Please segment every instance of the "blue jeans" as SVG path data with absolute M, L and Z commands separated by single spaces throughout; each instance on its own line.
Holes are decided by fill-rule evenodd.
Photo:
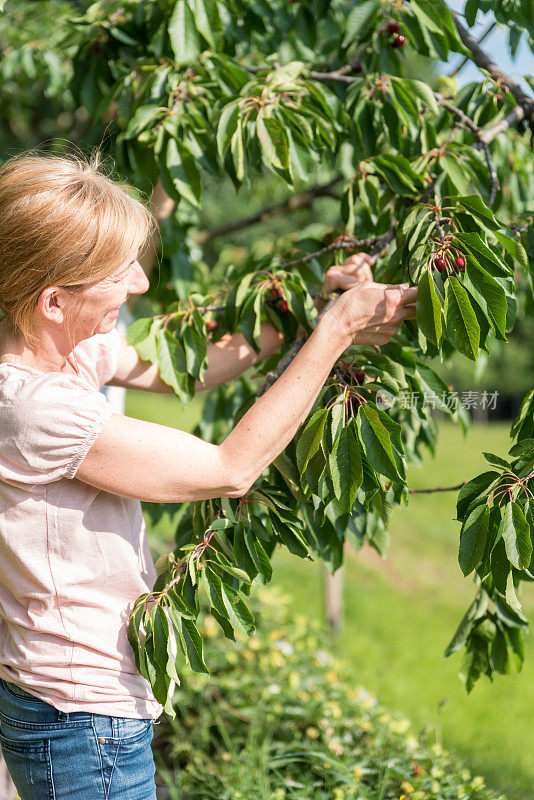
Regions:
M 13 684 L 0 680 L 0 742 L 3 756 L 14 783 L 22 800 L 156 800 L 155 768 L 151 745 L 153 734 L 153 720 L 113 717 L 87 712 L 61 712 Z

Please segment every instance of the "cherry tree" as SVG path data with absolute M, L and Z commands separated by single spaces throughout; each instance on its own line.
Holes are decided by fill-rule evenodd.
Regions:
M 254 620 L 246 601 L 253 583 L 270 581 L 274 548 L 285 547 L 298 558 L 320 558 L 332 574 L 341 567 L 346 542 L 358 552 L 365 541 L 384 554 L 392 510 L 409 502 L 406 466 L 433 451 L 437 434 L 434 407 L 465 428 L 469 415 L 435 369 L 455 352 L 472 361 L 512 335 L 516 319 L 533 311 L 534 99 L 495 63 L 471 32 L 478 14 L 491 13 L 507 33 L 512 56 L 523 39 L 534 49 L 531 0 L 468 0 L 461 16 L 440 0 L 332 0 L 117 0 L 95 3 L 71 21 L 64 45 L 73 56 L 72 96 L 106 138 L 120 172 L 144 193 L 159 185 L 175 203 L 174 213 L 161 223 L 163 254 L 159 284 L 151 289 L 152 313 L 133 322 L 127 336 L 144 360 L 158 364 L 162 378 L 186 404 L 205 375 L 211 348 L 225 336 L 239 332 L 258 355 L 263 326 L 271 324 L 285 337 L 281 354 L 262 360 L 253 372 L 209 391 L 196 434 L 219 443 L 256 399 L 276 380 L 309 336 L 329 298 L 320 296 L 325 269 L 357 249 L 375 256 L 374 280 L 418 285 L 417 313 L 386 346 L 350 346 L 335 365 L 300 433 L 242 497 L 184 503 L 177 518 L 175 550 L 157 562 L 158 576 L 153 592 L 138 598 L 130 618 L 129 635 L 138 668 L 172 716 L 172 693 L 185 662 L 196 671 L 207 671 L 197 622 L 202 597 L 227 637 L 254 633 Z M 528 624 L 517 597 L 520 582 L 533 580 L 534 392 L 530 392 L 512 429 L 509 456 L 485 454 L 489 470 L 458 487 L 459 562 L 464 575 L 475 574 L 476 595 L 446 653 L 464 650 L 463 678 L 469 690 L 481 674 L 505 673 L 523 661 L 523 636 Z M 244 257 L 209 270 L 206 253 L 217 236 L 311 206 L 328 197 L 334 223 L 317 234 L 317 225 L 281 237 L 267 253 L 251 244 Z M 237 193 L 260 183 L 267 175 L 271 186 L 286 187 L 286 198 L 242 219 L 206 228 L 203 192 L 216 181 L 230 181 Z M 477 65 L 481 78 L 458 89 L 451 77 L 436 75 L 435 64 L 460 56 Z M 145 509 L 155 518 L 166 509 L 161 505 Z

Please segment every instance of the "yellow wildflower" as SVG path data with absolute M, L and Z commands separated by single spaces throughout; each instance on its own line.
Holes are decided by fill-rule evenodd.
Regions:
M 390 729 L 393 733 L 402 735 L 402 734 L 406 733 L 409 728 L 411 723 L 408 719 L 403 718 L 399 720 L 392 719 L 389 725 Z
M 337 755 L 342 755 L 344 751 L 344 747 L 339 740 L 334 738 L 330 741 L 328 745 L 329 749 Z
M 360 781 L 363 776 L 363 770 L 359 767 L 357 766 L 353 768 L 353 776 L 356 781 Z
M 405 794 L 409 794 L 414 791 L 414 788 L 409 782 L 405 781 L 401 784 L 401 789 Z
M 315 727 L 308 727 L 305 732 L 306 736 L 311 739 L 317 739 L 320 735 L 320 731 Z

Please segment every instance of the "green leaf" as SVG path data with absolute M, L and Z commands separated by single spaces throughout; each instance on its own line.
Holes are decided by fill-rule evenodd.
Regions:
M 505 339 L 506 318 L 507 306 L 505 290 L 500 283 L 469 256 L 466 263 L 466 271 L 464 277 L 464 285 L 474 296 L 486 315 L 494 331 Z
M 135 138 L 144 130 L 157 122 L 165 111 L 158 107 L 153 105 L 142 105 L 137 108 L 133 116 L 129 121 L 127 129 L 121 136 L 122 140 L 127 140 Z
M 487 537 L 489 524 L 490 510 L 488 504 L 483 504 L 476 507 L 467 518 L 461 532 L 459 551 L 459 563 L 465 577 L 470 574 L 480 561 L 483 555 Z
M 203 641 L 194 621 L 188 618 L 180 617 L 180 633 L 186 656 L 188 663 L 194 671 L 209 674 L 209 672 L 203 660 Z
M 245 157 L 243 137 L 242 122 L 241 117 L 239 117 L 236 129 L 231 140 L 231 150 L 236 177 L 239 182 L 243 181 L 245 173 Z
M 257 134 L 266 160 L 278 169 L 287 169 L 289 164 L 289 148 L 287 136 L 284 128 L 280 122 L 274 119 L 264 117 L 259 115 L 256 120 Z
M 458 351 L 462 353 L 472 360 L 476 360 L 480 338 L 480 328 L 476 316 L 469 299 L 468 293 L 455 276 L 450 275 L 445 284 L 445 301 L 444 310 L 446 330 L 448 337 Z
M 164 382 L 171 386 L 177 395 L 182 399 L 189 399 L 189 394 L 186 383 L 187 373 L 185 354 L 181 345 L 169 331 L 165 329 L 161 329 L 158 333 L 158 359 L 160 376 Z
M 214 610 L 221 616 L 229 619 L 223 596 L 223 589 L 221 577 L 216 574 L 210 566 L 205 565 L 202 571 L 202 575 L 204 584 L 208 597 L 212 611 Z
M 394 480 L 399 478 L 396 464 L 392 449 L 389 433 L 381 421 L 376 408 L 368 402 L 359 407 L 357 416 L 360 439 L 363 444 L 365 453 L 369 461 L 376 471 Z
M 465 484 L 461 489 L 458 495 L 457 502 L 457 518 L 462 519 L 468 510 L 471 504 L 477 499 L 482 497 L 483 495 L 499 476 L 499 473 L 494 471 L 487 471 L 477 476 Z
M 296 451 L 297 464 L 299 471 L 302 476 L 310 459 L 314 456 L 320 446 L 328 414 L 326 409 L 321 408 L 314 413 L 304 428 L 298 440 Z
M 200 43 L 193 15 L 186 1 L 187 0 L 178 0 L 169 21 L 168 28 L 169 37 L 177 65 L 182 66 L 187 65 L 194 61 L 200 52 Z
M 438 346 L 441 340 L 442 334 L 442 311 L 440 302 L 436 292 L 433 278 L 429 270 L 425 269 L 421 278 L 418 284 L 418 291 L 416 304 L 417 314 L 417 321 L 420 328 L 425 337 Z
M 496 272 L 505 276 L 510 276 L 511 271 L 507 265 L 499 259 L 495 252 L 488 247 L 482 240 L 478 233 L 470 232 L 457 232 L 455 235 L 456 240 L 462 245 L 462 250 L 466 250 L 474 255 L 479 262 L 488 272 L 492 273 Z
M 345 404 L 343 400 L 339 400 L 335 404 L 330 407 L 329 414 L 329 422 L 328 429 L 330 433 L 329 443 L 331 449 L 334 445 L 336 440 L 345 426 L 345 417 L 346 415 Z
M 248 550 L 257 570 L 261 575 L 265 583 L 270 582 L 272 575 L 272 566 L 268 556 L 260 541 L 255 537 L 251 531 L 245 528 L 243 531 L 244 539 Z
M 487 207 L 480 195 L 459 196 L 456 201 L 459 203 L 486 227 L 493 231 L 499 230 L 504 226 L 497 221 L 491 209 Z
M 222 587 L 223 595 L 223 599 L 228 616 L 234 628 L 239 630 L 249 636 L 253 635 L 255 628 L 255 623 L 254 618 L 250 611 L 238 593 L 231 587 L 227 584 L 223 582 Z
M 506 460 L 492 453 L 486 451 L 482 451 L 482 455 L 488 464 L 507 470 L 509 470 L 511 467 L 510 463 Z
M 216 137 L 218 153 L 223 160 L 237 128 L 240 113 L 238 101 L 233 101 L 225 106 L 222 111 L 219 120 Z
M 458 193 L 463 194 L 468 191 L 470 182 L 468 173 L 456 157 L 449 155 L 445 155 L 439 159 L 439 163 L 443 168 L 449 180 L 451 187 L 451 193 Z
M 415 95 L 421 99 L 435 114 L 439 114 L 439 107 L 433 91 L 428 84 L 422 81 L 414 79 L 407 79 L 403 79 L 405 84 L 409 86 L 413 93 Z
M 507 580 L 511 569 L 511 565 L 507 556 L 505 542 L 499 537 L 490 555 L 490 562 L 491 572 L 494 582 L 495 588 L 504 596 L 506 593 Z M 500 530 L 497 535 L 499 536 Z
M 520 505 L 515 501 L 506 503 L 499 530 L 504 540 L 506 548 L 506 553 L 511 564 L 518 569 L 526 568 L 530 563 L 532 552 L 532 544 L 530 536 L 530 528 Z
M 143 613 L 143 605 L 140 601 L 148 596 L 145 595 L 138 599 L 139 604 L 133 610 L 129 618 L 127 634 L 128 640 L 134 652 L 135 661 L 137 669 L 144 677 L 148 679 L 148 673 L 143 644 L 141 643 L 139 630 Z
M 202 182 L 193 156 L 186 146 L 177 140 L 170 139 L 168 143 L 166 154 L 166 164 L 169 175 L 178 193 L 195 206 L 199 208 L 202 191 Z
M 379 0 L 364 0 L 364 2 L 357 2 L 354 6 L 347 19 L 346 23 L 345 34 L 342 44 L 344 48 L 350 45 L 354 40 L 364 36 L 370 28 L 375 15 L 379 8 Z
M 194 20 L 197 30 L 207 42 L 212 49 L 216 49 L 217 41 L 220 37 L 221 29 L 221 23 L 216 0 L 195 0 L 194 11 Z
M 146 339 L 150 334 L 154 320 L 153 318 L 141 318 L 134 321 L 127 329 L 127 341 L 129 345 L 136 345 Z
M 465 646 L 472 629 L 477 619 L 481 618 L 485 613 L 488 603 L 488 599 L 486 593 L 481 593 L 473 602 L 468 609 L 445 652 L 445 657 L 448 657 Z
M 343 428 L 337 438 L 333 449 L 329 457 L 329 464 L 335 496 L 340 502 L 341 509 L 348 513 L 353 507 L 357 492 L 363 480 L 363 472 L 360 445 L 355 429 L 355 422 L 353 418 L 349 424 Z

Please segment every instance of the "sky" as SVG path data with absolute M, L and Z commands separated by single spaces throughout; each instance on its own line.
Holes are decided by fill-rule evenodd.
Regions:
M 497 25 L 480 46 L 491 55 L 496 63 L 500 66 L 506 74 L 513 78 L 532 96 L 532 91 L 522 77 L 526 74 L 534 76 L 534 54 L 530 49 L 526 41 L 526 35 L 524 35 L 516 54 L 515 60 L 511 59 L 508 46 L 508 32 Z M 478 68 L 470 61 L 457 76 L 458 85 L 462 86 L 472 81 L 480 82 L 482 74 Z M 476 24 L 470 31 L 478 39 L 495 19 L 492 13 L 483 14 L 479 11 Z M 465 5 L 461 0 L 455 0 L 447 3 L 452 10 L 462 13 Z M 456 57 L 442 70 L 447 74 L 463 60 L 461 57 Z

